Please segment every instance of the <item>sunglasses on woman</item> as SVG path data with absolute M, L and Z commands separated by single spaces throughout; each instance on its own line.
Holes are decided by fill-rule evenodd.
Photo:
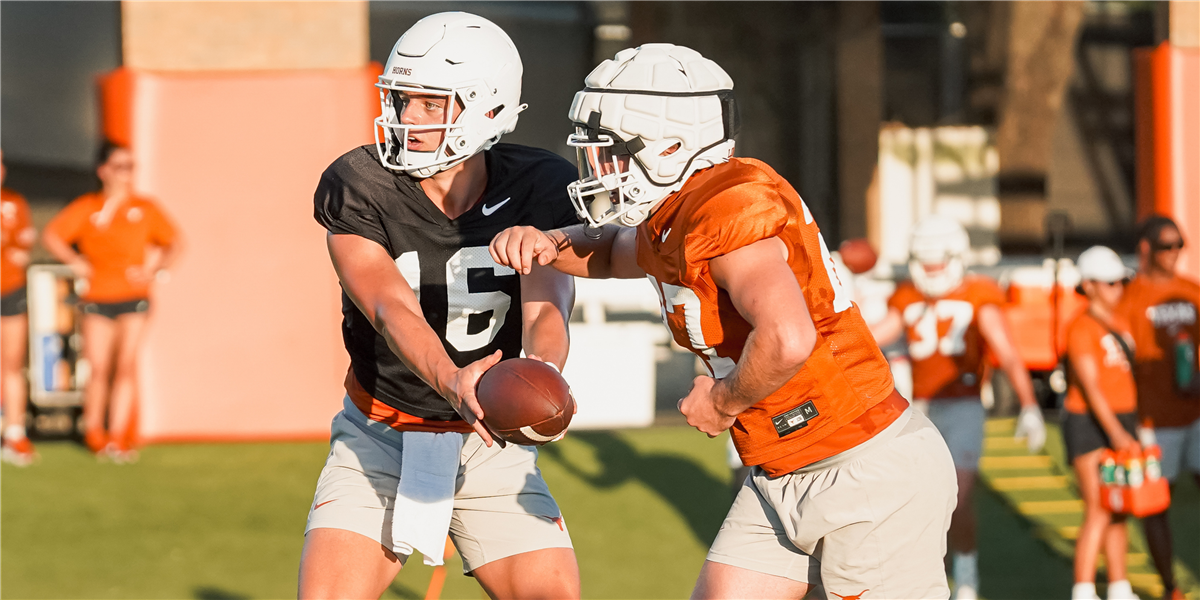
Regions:
M 1152 242 L 1152 249 L 1156 252 L 1179 250 L 1184 247 L 1184 243 L 1182 239 L 1173 242 L 1165 244 L 1159 241 Z

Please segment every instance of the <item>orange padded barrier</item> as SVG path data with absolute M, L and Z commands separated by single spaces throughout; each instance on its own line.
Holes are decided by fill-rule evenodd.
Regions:
M 1058 357 L 1065 353 L 1066 330 L 1070 323 L 1086 306 L 1086 299 L 1067 288 L 1060 286 L 1058 332 L 1057 338 L 1053 337 L 1053 301 L 1050 287 L 1022 286 L 1014 284 L 1008 287 L 1008 302 L 1005 312 L 1012 341 L 1028 369 L 1035 371 L 1050 371 L 1058 364 Z
M 378 94 L 372 86 L 380 70 L 377 66 L 357 70 L 187 74 L 119 70 L 100 80 L 105 133 L 130 142 L 137 162 L 136 187 L 159 201 L 179 226 L 186 246 L 168 281 L 157 284 L 140 376 L 142 438 L 147 441 L 309 439 L 327 438 L 331 417 L 340 409 L 347 358 L 340 337 L 340 291 L 324 245 L 324 231 L 312 218 L 312 194 L 321 172 L 333 159 L 353 147 L 373 141 L 370 122 L 378 112 Z
M 1153 213 L 1170 216 L 1179 224 L 1187 244 L 1180 262 L 1180 273 L 1193 279 L 1200 279 L 1200 99 L 1200 50 L 1193 48 L 1179 48 L 1165 42 L 1154 48 L 1135 50 L 1135 92 L 1137 175 L 1137 204 L 1139 219 Z

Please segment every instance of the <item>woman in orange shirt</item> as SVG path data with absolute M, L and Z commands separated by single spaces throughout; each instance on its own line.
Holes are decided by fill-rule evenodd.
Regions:
M 37 455 L 26 434 L 25 427 L 27 388 L 22 372 L 26 359 L 27 339 L 26 270 L 29 260 L 29 251 L 36 238 L 27 202 L 21 194 L 6 188 L 0 188 L 0 223 L 2 227 L 2 242 L 0 246 L 0 338 L 0 386 L 2 390 L 4 413 L 3 446 L 2 456 L 4 461 L 20 466 L 29 465 Z M 0 154 L 0 185 L 6 173 Z
M 43 242 L 48 250 L 74 271 L 76 278 L 86 282 L 81 302 L 84 355 L 92 369 L 84 393 L 85 442 L 94 453 L 103 451 L 116 460 L 132 460 L 135 443 L 136 360 L 144 334 L 151 284 L 173 261 L 181 247 L 175 228 L 154 201 L 133 194 L 133 154 L 129 149 L 106 141 L 101 149 L 96 172 L 102 185 L 101 191 L 80 196 L 53 218 L 44 231 Z M 107 409 L 108 430 L 104 430 Z
M 1136 599 L 1126 575 L 1125 558 L 1127 536 L 1124 515 L 1111 515 L 1101 505 L 1099 468 L 1104 448 L 1122 450 L 1136 446 L 1136 392 L 1130 364 L 1128 325 L 1113 314 L 1122 295 L 1125 281 L 1131 274 L 1114 251 L 1098 245 L 1085 251 L 1078 260 L 1082 291 L 1089 300 L 1088 309 L 1071 324 L 1067 333 L 1067 349 L 1069 384 L 1064 406 L 1066 413 L 1063 433 L 1069 459 L 1074 467 L 1084 504 L 1084 519 L 1078 533 L 1074 568 L 1075 582 L 1072 600 L 1098 600 L 1094 584 L 1097 556 L 1104 545 L 1109 581 L 1108 600 Z

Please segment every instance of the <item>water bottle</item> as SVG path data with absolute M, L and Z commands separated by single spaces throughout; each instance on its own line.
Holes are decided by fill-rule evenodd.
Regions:
M 1132 451 L 1128 453 L 1126 460 L 1126 476 L 1129 487 L 1140 487 L 1144 481 L 1144 476 L 1142 458 L 1139 452 Z
M 1102 485 L 1110 486 L 1115 483 L 1115 475 L 1117 464 L 1113 455 L 1111 452 L 1105 452 L 1102 459 L 1100 470 L 1101 481 Z
M 1147 483 L 1162 478 L 1161 461 L 1161 449 L 1157 444 L 1156 436 L 1151 419 L 1146 418 L 1138 430 L 1138 436 L 1139 442 L 1143 449 L 1145 465 L 1145 476 Z
M 1188 331 L 1181 329 L 1175 336 L 1175 380 L 1177 390 L 1193 392 L 1196 378 L 1196 372 L 1197 358 L 1193 341 Z
M 1145 459 L 1145 475 L 1148 482 L 1162 478 L 1161 459 L 1161 451 L 1158 446 L 1154 446 L 1147 449 Z

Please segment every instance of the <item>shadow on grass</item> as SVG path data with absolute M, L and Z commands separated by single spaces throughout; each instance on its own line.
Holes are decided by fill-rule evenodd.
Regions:
M 1050 600 L 1068 597 L 1074 582 L 1072 559 L 1053 551 L 1042 540 L 1038 539 L 1031 523 L 1011 509 L 998 494 L 983 481 L 977 481 L 974 494 L 976 510 L 981 597 L 996 599 Z
M 205 586 L 194 588 L 193 593 L 193 597 L 197 600 L 248 600 L 251 596 L 215 587 Z
M 1171 528 L 1175 541 L 1175 556 L 1181 561 L 1196 575 L 1200 576 L 1200 524 L 1200 486 L 1195 478 L 1183 473 L 1172 488 L 1172 506 L 1169 513 Z
M 597 474 L 586 472 L 568 461 L 559 448 L 553 445 L 542 446 L 540 452 L 558 462 L 569 473 L 598 488 L 612 488 L 633 480 L 640 482 L 660 496 L 684 519 L 697 541 L 707 546 L 711 544 L 730 506 L 729 484 L 715 477 L 695 462 L 679 456 L 659 453 L 643 454 L 619 436 L 610 432 L 585 431 L 572 433 L 572 438 L 594 448 L 597 460 L 604 469 Z
M 389 586 L 387 590 L 393 597 L 409 600 L 421 600 L 424 595 L 403 584 L 398 581 L 393 581 Z

